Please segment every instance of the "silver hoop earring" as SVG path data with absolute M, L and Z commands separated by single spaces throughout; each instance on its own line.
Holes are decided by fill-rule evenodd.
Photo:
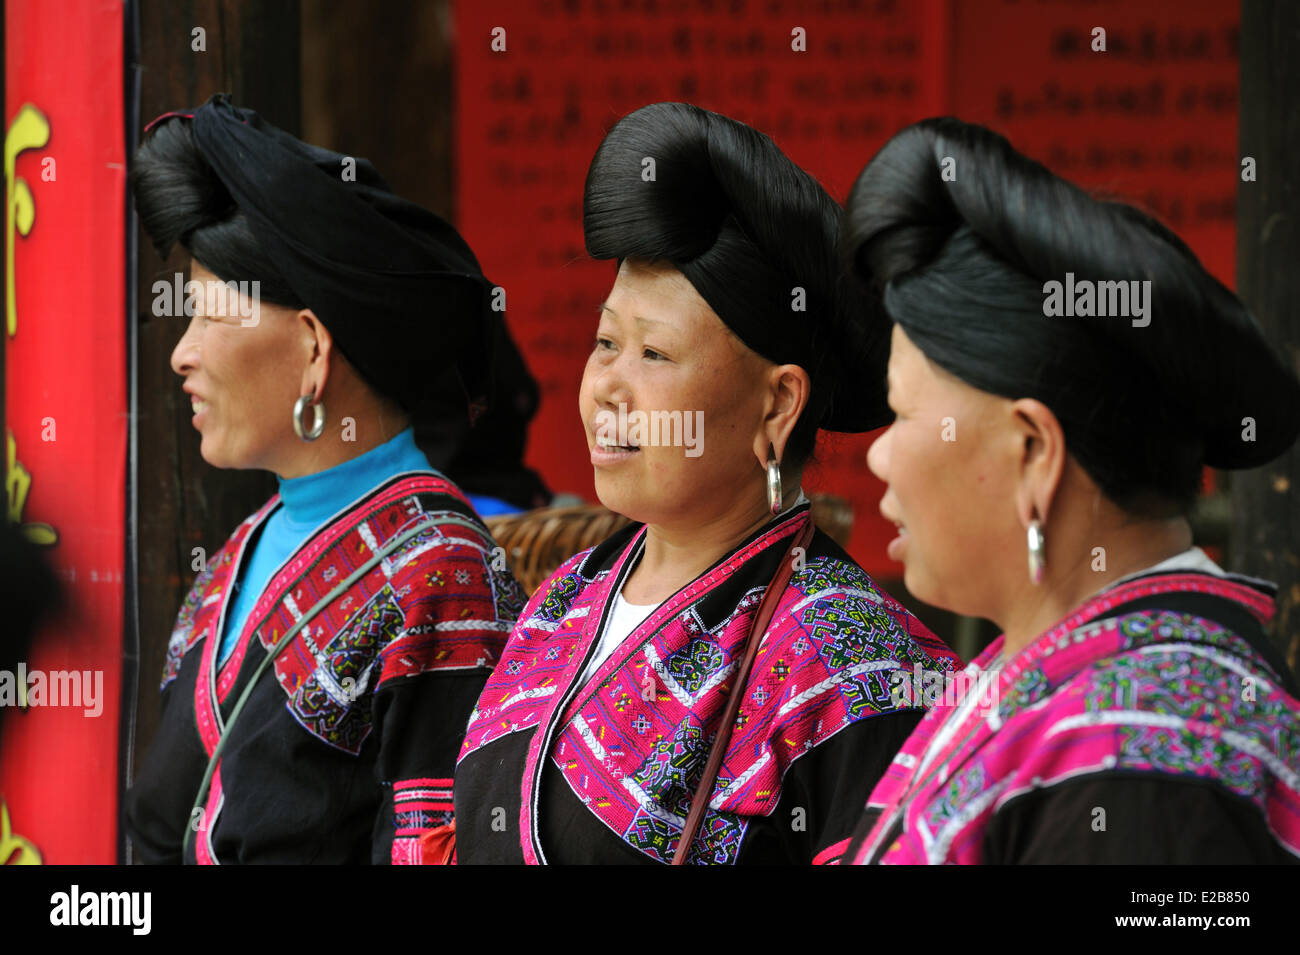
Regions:
M 774 450 L 770 445 L 767 463 L 767 488 L 770 511 L 773 517 L 780 513 L 782 500 L 782 481 L 779 466 L 775 456 Z
M 1036 585 L 1041 584 L 1043 578 L 1045 565 L 1045 537 L 1042 531 L 1040 520 L 1032 519 L 1029 524 L 1027 534 L 1029 580 Z
M 312 395 L 302 395 L 296 400 L 293 411 L 293 425 L 296 435 L 302 440 L 308 442 L 313 441 L 320 437 L 323 432 L 325 417 L 323 402 L 313 402 L 314 391 Z M 303 422 L 303 413 L 310 402 L 313 410 L 313 420 L 310 429 L 305 429 Z

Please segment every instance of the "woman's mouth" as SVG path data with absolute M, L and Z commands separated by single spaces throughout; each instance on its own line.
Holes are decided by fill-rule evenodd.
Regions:
M 890 542 L 887 549 L 887 555 L 889 559 L 900 562 L 903 562 L 908 536 L 907 528 L 901 523 L 895 522 L 897 527 L 897 535 Z
M 619 463 L 626 460 L 640 452 L 640 447 L 629 445 L 618 445 L 598 436 L 590 452 L 591 461 L 594 466 L 604 466 Z
M 200 416 L 208 409 L 209 405 L 208 401 L 191 396 L 191 404 L 193 416 L 191 422 L 196 424 Z

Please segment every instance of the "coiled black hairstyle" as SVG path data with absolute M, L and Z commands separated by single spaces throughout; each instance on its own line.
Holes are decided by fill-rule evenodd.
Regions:
M 835 255 L 842 209 L 813 177 L 793 163 L 767 136 L 745 124 L 687 103 L 657 103 L 640 108 L 617 122 L 599 146 L 587 175 L 584 199 L 584 227 L 587 251 L 595 258 L 666 263 L 680 271 L 724 323 L 753 351 L 774 362 L 800 364 L 812 380 L 809 400 L 787 443 L 783 462 L 800 468 L 812 454 L 818 429 L 853 432 L 869 430 L 889 420 L 883 381 L 888 352 L 888 325 L 862 290 L 842 273 Z
M 1015 150 L 1005 138 L 983 127 L 944 117 L 916 123 L 894 136 L 863 170 L 850 193 L 843 226 L 842 256 L 881 295 L 887 312 L 931 362 L 977 389 L 1009 398 L 1035 397 L 1051 409 L 1063 427 L 1068 451 L 1108 498 L 1131 513 L 1159 517 L 1188 512 L 1198 491 L 1203 467 L 1240 468 L 1263 465 L 1292 445 L 1300 429 L 1300 383 L 1272 349 L 1240 300 L 1209 274 L 1180 239 L 1157 221 L 1127 204 L 1095 198 Z M 1065 282 L 1069 272 L 1079 281 L 1150 281 L 1148 324 L 1141 326 L 1123 317 L 1053 317 L 1045 314 L 1046 282 Z
M 189 115 L 177 114 L 156 123 L 137 151 L 130 179 L 142 225 L 164 258 L 177 243 L 221 280 L 257 279 L 261 301 L 292 308 L 311 308 L 333 336 L 336 347 L 372 389 L 451 441 L 459 440 L 468 429 L 467 399 L 482 403 L 490 382 L 490 365 L 501 321 L 486 308 L 486 281 L 470 248 L 448 222 L 394 194 L 370 162 L 300 142 L 218 95 Z M 336 172 L 344 159 L 354 163 L 355 177 L 345 183 Z
M 262 301 L 293 308 L 308 307 L 288 284 L 258 240 L 247 218 L 197 146 L 189 122 L 163 122 L 146 137 L 137 151 L 130 177 L 140 223 L 162 259 L 178 244 L 214 275 L 258 278 Z

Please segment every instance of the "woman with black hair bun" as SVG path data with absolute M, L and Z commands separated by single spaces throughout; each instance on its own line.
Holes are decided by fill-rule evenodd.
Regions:
M 894 325 L 888 379 L 894 422 L 869 450 L 868 465 L 888 485 L 880 510 L 900 527 L 888 553 L 904 563 L 907 589 L 930 604 L 995 621 L 1005 632 L 970 665 L 951 698 L 931 709 L 872 794 L 847 858 L 865 863 L 1180 863 L 1295 862 L 1300 855 L 1300 705 L 1292 676 L 1265 633 L 1274 609 L 1272 585 L 1223 571 L 1193 544 L 1187 516 L 1204 469 L 1260 466 L 1290 448 L 1300 430 L 1300 386 L 1238 299 L 1208 274 L 1177 236 L 1130 206 L 1095 199 L 1014 150 L 1005 139 L 984 128 L 942 118 L 918 123 L 895 136 L 863 171 L 849 197 L 841 251 L 863 280 L 874 284 Z
M 487 393 L 499 318 L 489 309 L 489 284 L 469 247 L 447 221 L 393 194 L 369 161 L 305 144 L 219 94 L 197 109 L 163 116 L 148 127 L 130 176 L 142 224 L 162 257 L 178 244 L 190 255 L 192 302 L 170 362 L 192 402 L 201 455 L 214 467 L 271 470 L 280 489 L 201 565 L 171 634 L 161 680 L 161 724 L 125 798 L 124 819 L 137 858 L 150 863 L 413 863 L 423 858 L 419 837 L 451 819 L 451 779 L 461 731 L 524 598 L 470 500 L 415 444 L 414 423 L 421 418 L 444 440 L 433 451 L 440 468 L 469 432 L 471 410 Z
M 529 601 L 472 716 L 454 781 L 458 862 L 712 863 L 837 862 L 874 780 L 920 718 L 920 703 L 891 693 L 898 672 L 955 667 L 952 654 L 813 524 L 799 481 L 819 428 L 857 433 L 884 423 L 885 322 L 849 323 L 862 312 L 840 280 L 834 251 L 842 209 L 764 135 L 738 121 L 685 104 L 661 102 L 636 111 L 615 124 L 595 154 L 586 183 L 584 222 L 588 252 L 618 263 L 612 289 L 604 302 L 578 400 L 602 504 L 638 522 L 565 562 Z

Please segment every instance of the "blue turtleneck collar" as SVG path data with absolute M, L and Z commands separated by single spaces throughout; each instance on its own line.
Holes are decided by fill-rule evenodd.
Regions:
M 320 472 L 290 479 L 278 479 L 283 512 L 280 519 L 293 530 L 311 531 L 343 508 L 392 476 L 403 472 L 433 470 L 424 454 L 415 443 L 413 428 L 408 427 L 386 442 L 356 457 Z

